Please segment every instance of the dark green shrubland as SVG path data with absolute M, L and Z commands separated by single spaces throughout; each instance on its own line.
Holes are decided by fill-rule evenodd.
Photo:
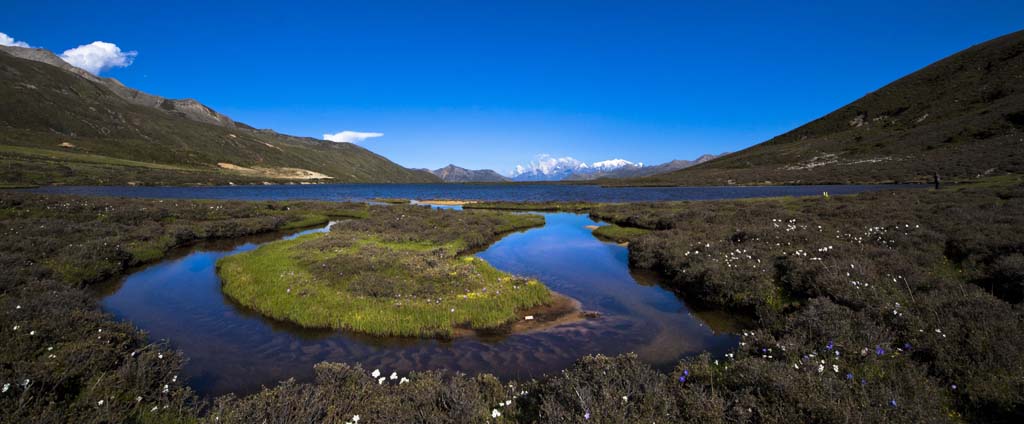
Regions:
M 866 387 L 885 386 L 899 408 L 917 408 L 919 420 L 930 421 L 925 411 L 946 411 L 948 418 L 963 414 L 973 420 L 1012 421 L 1024 413 L 1024 345 L 1020 288 L 1019 259 L 1024 247 L 1024 193 L 1019 184 L 1002 181 L 992 186 L 968 186 L 938 191 L 881 192 L 831 198 L 776 199 L 641 205 L 606 205 L 593 208 L 591 215 L 614 222 L 657 230 L 630 241 L 630 264 L 660 271 L 689 302 L 753 315 L 758 321 L 757 339 L 746 338 L 735 356 L 740 359 L 747 348 L 774 349 L 769 361 L 803 372 L 815 363 L 802 355 L 827 356 L 822 375 L 851 373 L 854 379 L 866 378 Z M 832 402 L 854 402 L 853 393 L 835 392 Z M 796 414 L 804 420 L 819 421 L 821 417 Z M 918 381 L 914 391 L 900 381 Z M 834 417 L 854 415 L 836 410 Z

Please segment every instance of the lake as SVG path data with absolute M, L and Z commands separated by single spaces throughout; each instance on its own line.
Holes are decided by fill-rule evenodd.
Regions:
M 324 184 L 318 185 L 224 186 L 190 187 L 90 186 L 49 186 L 29 190 L 40 193 L 151 198 L 185 198 L 231 200 L 290 200 L 365 201 L 377 198 L 397 198 L 427 200 L 538 201 L 634 202 L 686 200 L 706 200 L 763 197 L 820 195 L 824 192 L 837 195 L 879 190 L 923 187 L 918 185 L 838 185 L 816 186 L 757 186 L 749 187 L 735 186 L 713 187 L 603 187 L 592 185 L 536 184 Z

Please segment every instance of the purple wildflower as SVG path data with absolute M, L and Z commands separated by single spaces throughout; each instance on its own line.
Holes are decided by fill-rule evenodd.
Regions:
M 846 379 L 848 380 L 852 380 L 854 376 L 853 375 L 852 373 L 847 373 L 846 375 Z
M 826 350 L 832 351 L 831 350 L 834 348 L 834 344 L 832 340 L 830 340 L 826 346 Z
M 584 416 L 585 420 L 589 420 L 590 418 L 590 413 L 591 412 L 587 411 Z
M 893 399 L 890 401 L 890 405 L 895 408 L 896 406 L 897 408 L 897 403 L 895 399 Z
M 885 350 L 879 345 L 877 346 L 876 347 L 875 352 L 877 356 L 881 356 L 885 354 Z

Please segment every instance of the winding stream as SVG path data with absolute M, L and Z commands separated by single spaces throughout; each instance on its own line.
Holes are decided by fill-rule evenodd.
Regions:
M 543 331 L 496 337 L 467 337 L 448 340 L 378 337 L 341 331 L 311 330 L 267 319 L 234 303 L 222 294 L 215 270 L 216 259 L 256 248 L 260 243 L 281 238 L 280 233 L 241 241 L 200 244 L 101 288 L 103 309 L 147 331 L 151 339 L 166 339 L 189 358 L 181 375 L 199 394 L 250 393 L 285 379 L 311 380 L 314 364 L 324 361 L 362 363 L 365 368 L 405 374 L 413 370 L 444 368 L 469 373 L 488 372 L 503 378 L 526 378 L 561 371 L 583 355 L 601 353 L 611 355 L 632 352 L 658 368 L 670 369 L 680 357 L 705 351 L 720 354 L 738 342 L 727 325 L 692 312 L 674 293 L 659 286 L 655 280 L 629 272 L 626 247 L 597 240 L 585 226 L 598 224 L 584 215 L 548 212 L 544 226 L 508 235 L 477 255 L 506 272 L 538 278 L 554 290 L 580 300 L 584 309 L 601 313 L 599 318 L 557 326 Z M 289 237 L 328 229 L 322 228 L 293 234 Z

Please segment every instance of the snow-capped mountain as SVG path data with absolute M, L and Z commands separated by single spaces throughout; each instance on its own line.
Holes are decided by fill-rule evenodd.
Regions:
M 634 167 L 639 168 L 645 165 L 642 163 L 636 163 L 622 159 L 612 159 L 608 160 L 595 162 L 591 165 L 591 169 L 602 171 L 607 171 L 616 170 L 625 167 Z
M 595 162 L 589 165 L 572 157 L 564 157 L 558 158 L 548 155 L 539 155 L 535 160 L 526 165 L 517 165 L 511 176 L 514 181 L 558 181 L 566 179 L 576 179 L 580 176 L 596 173 L 612 171 L 626 167 L 638 168 L 643 167 L 643 163 L 636 163 L 622 159 L 613 159 Z

